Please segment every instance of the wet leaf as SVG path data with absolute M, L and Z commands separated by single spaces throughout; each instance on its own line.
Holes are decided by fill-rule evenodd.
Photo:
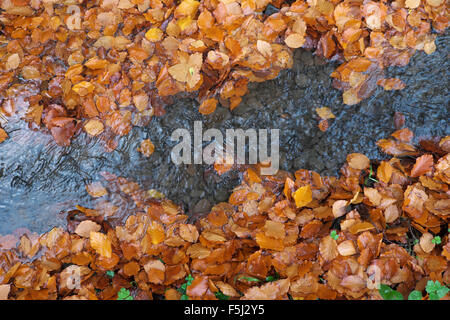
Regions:
M 299 208 L 303 207 L 309 204 L 312 200 L 312 193 L 310 185 L 306 185 L 306 186 L 301 187 L 296 190 L 293 195 L 293 197 L 295 201 L 296 207 Z
M 140 146 L 138 149 L 138 151 L 146 157 L 150 157 L 150 156 L 154 151 L 155 148 L 154 144 L 149 140 L 151 139 L 146 139 L 142 141 Z
M 335 118 L 335 115 L 331 112 L 330 108 L 326 107 L 322 107 L 320 108 L 316 108 L 315 110 L 317 114 L 318 114 L 321 119 L 330 119 Z
M 103 186 L 100 182 L 94 182 L 86 186 L 86 189 L 89 194 L 93 197 L 100 197 L 104 196 L 108 194 L 107 190 Z
M 8 135 L 4 129 L 0 128 L 0 143 L 4 142 L 8 137 Z
M 426 154 L 416 159 L 416 161 L 411 171 L 410 177 L 418 177 L 431 171 L 433 167 L 434 163 L 432 155 Z
M 91 231 L 90 234 L 90 244 L 93 249 L 96 250 L 97 253 L 103 257 L 107 258 L 111 258 L 112 253 L 111 242 L 107 237 L 105 234 L 97 232 Z
M 97 136 L 98 135 L 104 131 L 104 126 L 102 122 L 98 120 L 93 119 L 89 119 L 84 126 L 84 130 L 89 134 L 93 136 Z
M 93 232 L 97 232 L 100 231 L 101 227 L 100 225 L 94 222 L 89 220 L 87 220 L 80 222 L 80 223 L 75 230 L 75 233 L 85 238 L 90 238 L 90 234 L 93 230 Z

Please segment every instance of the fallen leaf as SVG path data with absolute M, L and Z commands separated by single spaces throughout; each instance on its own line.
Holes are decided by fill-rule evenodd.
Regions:
M 370 162 L 370 160 L 365 155 L 358 153 L 353 153 L 348 155 L 347 156 L 347 161 L 350 167 L 357 170 L 363 170 L 369 168 Z
M 301 187 L 296 190 L 293 195 L 293 197 L 295 201 L 296 207 L 299 208 L 303 207 L 309 204 L 312 200 L 312 193 L 310 185 L 306 185 L 306 186 Z
M 411 171 L 410 177 L 418 177 L 427 173 L 431 171 L 434 165 L 433 156 L 429 154 L 426 154 L 416 159 L 416 161 Z
M 335 118 L 335 115 L 331 112 L 330 108 L 326 107 L 322 107 L 320 108 L 316 108 L 315 110 L 317 114 L 318 114 L 321 119 L 330 119 Z
M 8 137 L 8 135 L 4 129 L 0 128 L 0 143 L 4 142 Z
M 85 238 L 89 238 L 90 236 L 91 231 L 97 232 L 100 231 L 101 227 L 100 225 L 90 220 L 85 220 L 81 222 L 80 223 L 75 230 L 75 233 Z
M 138 147 L 138 151 L 141 153 L 146 157 L 150 157 L 150 156 L 154 151 L 155 148 L 154 144 L 149 140 L 151 139 L 146 139 L 142 141 L 140 147 Z
M 98 182 L 94 182 L 88 185 L 86 185 L 86 189 L 89 194 L 93 197 L 101 197 L 108 194 L 107 190 L 103 186 L 100 182 L 96 181 Z
M 105 234 L 98 232 L 91 231 L 90 234 L 90 244 L 93 249 L 101 256 L 107 258 L 111 258 L 112 254 L 111 241 L 109 240 Z
M 84 130 L 89 134 L 93 136 L 97 136 L 98 135 L 104 131 L 104 126 L 102 122 L 98 120 L 94 119 L 89 119 L 84 126 Z

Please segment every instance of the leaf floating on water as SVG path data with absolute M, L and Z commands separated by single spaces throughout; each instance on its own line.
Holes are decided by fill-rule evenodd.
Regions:
M 396 90 L 400 90 L 404 89 L 406 85 L 405 84 L 403 81 L 397 78 L 390 78 L 388 79 L 381 79 L 377 81 L 377 84 L 383 87 L 385 91 Z
M 138 151 L 141 153 L 146 157 L 150 157 L 150 156 L 154 151 L 155 148 L 154 144 L 149 140 L 151 139 L 146 139 L 142 141 L 140 147 L 138 147 Z
M 321 119 L 330 119 L 335 118 L 335 115 L 332 113 L 330 108 L 326 107 L 322 107 L 320 108 L 316 108 L 315 110 L 317 114 L 318 114 Z
M 4 142 L 8 137 L 8 135 L 4 129 L 0 128 L 0 143 Z
M 94 182 L 88 185 L 86 185 L 86 189 L 89 194 L 93 197 L 101 197 L 108 194 L 107 190 L 106 189 L 101 183 L 97 181 L 98 182 Z

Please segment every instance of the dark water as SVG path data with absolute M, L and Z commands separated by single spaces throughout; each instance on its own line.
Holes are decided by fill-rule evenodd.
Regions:
M 46 134 L 22 130 L 23 122 L 10 121 L 5 127 L 11 138 L 0 145 L 0 234 L 7 234 L 18 228 L 24 227 L 36 232 L 44 232 L 55 226 L 65 226 L 64 216 L 57 214 L 62 210 L 71 209 L 77 204 L 89 206 L 94 204 L 85 189 L 85 184 L 101 179 L 100 172 L 107 171 L 138 182 L 143 188 L 159 190 L 176 202 L 183 204 L 190 213 L 203 210 L 214 203 L 226 200 L 232 188 L 239 183 L 238 175 L 234 171 L 218 177 L 207 165 L 176 166 L 171 162 L 170 151 L 176 142 L 170 140 L 171 133 L 178 128 L 192 129 L 195 120 L 202 120 L 204 129 L 213 128 L 223 129 L 230 128 L 280 128 L 280 169 L 295 171 L 301 168 L 311 169 L 323 174 L 336 175 L 349 152 L 361 152 L 374 159 L 383 157 L 374 143 L 379 139 L 385 138 L 394 131 L 393 116 L 397 110 L 406 116 L 406 126 L 415 132 L 416 137 L 450 135 L 449 82 L 450 76 L 449 47 L 450 36 L 448 32 L 437 39 L 437 51 L 429 56 L 421 52 L 415 55 L 406 68 L 392 68 L 388 70 L 388 77 L 398 77 L 406 83 L 406 89 L 399 91 L 385 91 L 378 89 L 372 97 L 355 106 L 346 106 L 342 103 L 341 92 L 332 88 L 330 75 L 337 65 L 327 63 L 309 52 L 300 50 L 296 52 L 294 68 L 284 72 L 275 80 L 251 85 L 249 94 L 245 96 L 241 105 L 231 112 L 221 107 L 212 115 L 205 117 L 197 112 L 198 105 L 193 100 L 181 99 L 167 109 L 168 113 L 164 117 L 153 118 L 149 126 L 142 128 L 137 127 L 127 136 L 121 138 L 118 148 L 110 153 L 106 153 L 97 141 L 82 134 L 67 148 L 58 147 Z M 318 118 L 314 108 L 328 106 L 336 116 L 325 133 L 317 128 Z M 157 148 L 150 158 L 144 157 L 136 150 L 141 141 L 149 137 Z M 197 204 L 201 198 L 207 200 Z

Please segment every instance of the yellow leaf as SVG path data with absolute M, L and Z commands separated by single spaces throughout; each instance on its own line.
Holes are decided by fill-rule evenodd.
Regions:
M 290 48 L 298 48 L 302 46 L 304 44 L 305 40 L 304 36 L 300 34 L 296 33 L 293 33 L 286 37 L 285 42 Z
M 87 81 L 83 81 L 73 86 L 72 90 L 74 91 L 81 96 L 84 96 L 88 94 L 93 92 L 95 90 L 95 86 L 91 83 Z
M 323 108 L 316 108 L 315 110 L 317 114 L 318 114 L 321 119 L 328 119 L 335 118 L 335 115 L 331 112 L 330 108 L 326 107 L 321 107 Z
M 161 29 L 157 28 L 151 28 L 146 32 L 145 37 L 148 40 L 152 42 L 157 42 L 161 40 L 163 36 L 163 32 Z
M 176 18 L 181 17 L 185 17 L 187 16 L 193 18 L 195 15 L 200 4 L 200 2 L 199 1 L 191 0 L 183 0 L 177 7 L 174 12 L 174 17 Z
M 89 134 L 93 136 L 97 136 L 98 135 L 104 131 L 104 126 L 102 122 L 98 120 L 94 119 L 90 119 L 84 126 L 84 130 Z
M 312 193 L 310 185 L 306 185 L 306 186 L 301 187 L 294 192 L 293 197 L 295 201 L 297 208 L 300 208 L 305 206 L 312 201 Z
M 165 234 L 164 229 L 162 225 L 155 221 L 152 221 L 149 225 L 147 232 L 150 236 L 152 244 L 156 245 L 164 241 L 165 237 Z

